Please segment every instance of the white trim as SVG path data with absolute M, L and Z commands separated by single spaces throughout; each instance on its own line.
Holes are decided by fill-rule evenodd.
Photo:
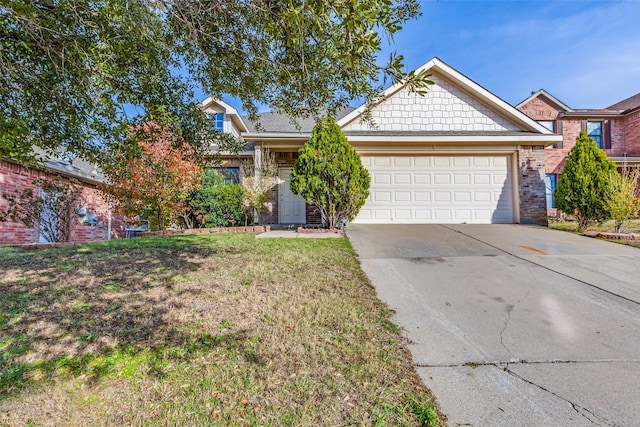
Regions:
M 414 71 L 415 74 L 436 72 L 451 80 L 468 92 L 485 102 L 499 113 L 520 126 L 525 130 L 537 132 L 541 134 L 552 134 L 552 132 L 512 106 L 456 70 L 435 56 L 430 60 Z M 337 122 L 339 126 L 344 127 L 358 118 L 363 114 L 366 109 L 366 104 L 363 104 L 341 119 Z M 383 93 L 381 102 L 403 88 L 407 84 L 403 82 L 399 82 L 386 89 Z
M 366 135 L 350 135 L 346 137 L 350 143 L 356 142 L 402 142 L 407 143 L 411 142 L 418 143 L 450 143 L 454 142 L 469 143 L 503 143 L 507 142 L 520 143 L 526 142 L 530 145 L 551 145 L 562 140 L 562 136 L 557 134 L 533 135 L 528 135 L 519 136 L 517 135 L 507 135 L 501 136 L 491 135 L 487 136 L 469 135 L 465 136 L 457 135 L 448 136 L 438 135 L 431 136 L 419 135 L 414 136 Z
M 210 96 L 208 97 L 200 103 L 202 109 L 205 110 L 214 104 L 220 107 L 224 110 L 224 114 L 228 115 L 232 121 L 234 121 L 240 132 L 248 132 L 248 129 L 237 110 L 233 107 L 222 100 L 216 99 Z

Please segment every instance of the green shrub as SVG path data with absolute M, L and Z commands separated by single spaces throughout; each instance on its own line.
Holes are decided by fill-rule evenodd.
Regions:
M 615 221 L 615 232 L 621 232 L 624 224 L 631 219 L 637 218 L 640 208 L 640 200 L 638 194 L 640 175 L 640 170 L 636 169 L 632 171 L 625 170 L 622 174 L 616 172 L 611 172 L 609 176 L 609 181 L 606 192 L 605 208 L 610 218 Z
M 590 224 L 607 218 L 606 199 L 606 192 L 609 185 L 610 173 L 616 172 L 616 164 L 607 157 L 603 150 L 599 149 L 595 141 L 588 137 L 587 132 L 582 130 L 576 140 L 576 144 L 569 153 L 564 169 L 560 176 L 555 195 L 556 204 L 557 208 L 569 214 L 574 214 L 578 222 L 578 228 L 581 232 Z
M 213 170 L 208 170 L 202 176 L 202 188 L 192 193 L 188 200 L 190 207 L 190 213 L 195 227 L 219 227 L 244 225 L 247 217 L 247 211 L 243 201 L 244 196 L 242 188 L 237 184 L 231 183 L 225 184 L 223 176 Z

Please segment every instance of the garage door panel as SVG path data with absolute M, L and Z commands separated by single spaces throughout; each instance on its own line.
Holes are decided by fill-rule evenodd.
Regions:
M 432 167 L 432 157 L 418 156 L 417 157 L 413 157 L 413 162 L 415 167 Z
M 394 184 L 399 185 L 404 185 L 411 184 L 411 174 L 409 173 L 394 173 L 393 178 Z
M 513 223 L 512 178 L 508 156 L 364 156 L 362 159 L 372 178 L 370 193 L 364 206 L 354 222 L 369 223 L 492 223 Z
M 387 185 L 391 184 L 391 174 L 389 173 L 380 173 L 378 172 L 373 174 L 373 184 L 380 185 Z
M 392 157 L 382 156 L 377 156 L 373 158 L 373 165 L 377 167 L 381 167 L 379 166 L 386 167 L 384 166 L 389 167 L 392 165 Z
M 405 167 L 407 168 L 412 166 L 412 158 L 410 157 L 394 157 L 393 159 L 393 163 L 396 168 L 400 168 Z
M 434 174 L 433 179 L 433 183 L 436 185 L 447 185 L 451 183 L 451 175 L 449 174 L 445 174 L 437 173 L 439 174 Z
M 473 165 L 476 167 L 489 167 L 491 164 L 491 158 L 485 156 L 483 157 L 473 157 Z
M 452 201 L 460 203 L 461 202 L 468 203 L 471 201 L 472 197 L 472 193 L 470 192 L 455 192 L 454 195 L 454 200 Z
M 426 174 L 422 173 L 415 173 L 414 176 L 414 184 L 419 185 L 426 185 L 431 184 L 431 175 Z
M 402 203 L 403 202 L 411 202 L 411 192 L 409 191 L 398 191 L 394 192 L 394 201 Z
M 459 185 L 468 185 L 471 183 L 472 177 L 470 174 L 455 174 L 453 180 L 454 184 Z

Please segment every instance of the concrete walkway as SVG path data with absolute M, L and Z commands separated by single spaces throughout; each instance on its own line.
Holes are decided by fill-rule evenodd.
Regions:
M 344 237 L 344 235 L 340 233 L 326 232 L 304 233 L 298 233 L 297 230 L 272 230 L 267 232 L 256 235 L 256 238 L 303 238 L 307 239 L 330 238 L 337 238 Z
M 640 426 L 640 249 L 539 227 L 508 225 L 473 225 L 369 226 L 350 224 L 346 232 L 378 294 L 395 312 L 394 320 L 404 330 L 420 376 L 435 395 L 451 426 Z

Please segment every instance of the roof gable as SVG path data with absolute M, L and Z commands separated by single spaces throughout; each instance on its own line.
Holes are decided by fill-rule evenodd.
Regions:
M 221 112 L 229 116 L 236 128 L 241 132 L 247 132 L 248 128 L 240 115 L 236 109 L 225 102 L 221 100 L 209 97 L 200 103 L 204 111 L 210 110 L 209 111 Z
M 533 93 L 527 98 L 518 104 L 517 103 L 516 108 L 520 108 L 526 104 L 532 101 L 533 99 L 541 97 L 546 98 L 547 103 L 555 105 L 559 111 L 570 112 L 574 110 L 543 89 L 541 89 Z
M 466 131 L 470 132 L 487 131 L 522 131 L 546 134 L 552 133 L 509 104 L 437 58 L 433 58 L 414 72 L 430 74 L 435 84 L 429 87 L 424 97 L 410 92 L 404 83 L 397 83 L 385 91 L 381 102 L 371 108 L 371 113 L 375 127 L 361 120 L 367 105 L 361 106 L 337 122 L 344 131 L 365 131 L 370 130 L 393 131 Z

